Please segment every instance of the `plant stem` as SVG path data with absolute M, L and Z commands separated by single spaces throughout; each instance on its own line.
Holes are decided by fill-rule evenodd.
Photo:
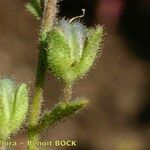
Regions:
M 28 140 L 29 138 L 28 143 L 27 147 L 29 147 L 26 149 L 31 150 L 38 150 L 37 145 L 38 139 L 39 141 L 39 136 L 34 134 L 31 133 L 33 132 L 29 132 L 28 135 Z
M 64 90 L 63 97 L 63 101 L 67 102 L 71 100 L 72 96 L 72 85 L 70 84 L 66 84 Z
M 30 118 L 29 123 L 31 126 L 35 126 L 37 124 L 41 111 L 41 105 L 43 97 L 43 91 L 45 76 L 46 71 L 46 67 L 44 59 L 43 55 L 44 56 L 46 52 L 42 49 L 40 49 L 39 53 L 39 57 L 37 70 L 36 77 L 35 90 L 33 98 L 32 106 L 31 107 Z
M 43 98 L 43 90 L 45 77 L 46 69 L 45 61 L 44 60 L 43 55 L 45 55 L 45 51 L 41 49 L 40 49 L 39 53 L 39 57 L 37 70 L 36 77 L 35 90 L 33 98 L 33 100 L 30 113 L 29 116 L 29 121 L 28 138 L 29 142 L 36 143 L 38 140 L 38 135 L 34 135 L 30 132 L 30 128 L 34 126 L 38 123 L 41 112 L 41 105 Z M 32 144 L 30 145 L 28 145 L 28 150 L 37 150 L 37 149 L 36 145 Z
M 46 67 L 47 69 L 46 62 L 47 58 L 46 57 L 46 47 L 44 39 L 42 39 L 42 41 L 40 43 L 39 54 L 37 70 L 36 77 L 35 89 L 34 93 L 33 100 L 29 116 L 29 121 L 28 136 L 28 141 L 34 143 L 38 141 L 39 137 L 38 132 L 36 135 L 32 133 L 31 128 L 37 125 L 40 117 L 41 111 L 41 105 L 43 98 L 43 91 L 44 83 L 46 72 Z M 48 1 L 44 9 L 44 11 L 42 21 L 42 27 L 41 34 L 45 34 L 52 29 L 55 19 L 57 11 L 57 0 L 48 0 Z M 33 145 L 28 145 L 28 150 L 35 150 L 39 149 L 35 146 L 37 145 L 31 144 Z
M 57 0 L 48 0 L 48 1 L 44 10 L 43 20 L 42 21 L 42 25 L 43 31 L 47 31 L 46 32 L 51 30 L 53 28 L 57 12 Z

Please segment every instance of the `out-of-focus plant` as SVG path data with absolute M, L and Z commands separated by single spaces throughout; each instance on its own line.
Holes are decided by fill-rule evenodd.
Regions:
M 29 110 L 28 129 L 28 140 L 32 142 L 36 143 L 39 139 L 40 134 L 47 128 L 55 124 L 63 119 L 68 118 L 74 115 L 81 110 L 87 106 L 88 102 L 87 98 L 79 98 L 72 100 L 72 87 L 75 82 L 80 78 L 84 77 L 91 67 L 93 63 L 99 52 L 101 55 L 101 45 L 103 34 L 103 28 L 100 26 L 96 26 L 93 28 L 88 28 L 78 21 L 75 21 L 85 15 L 72 18 L 71 20 L 65 19 L 57 19 L 57 0 L 30 0 L 26 6 L 27 10 L 40 22 L 41 27 L 39 31 L 39 55 L 36 76 L 36 80 L 34 92 L 31 106 Z M 0 139 L 7 140 L 9 136 L 18 130 L 25 119 L 27 113 L 28 107 L 28 92 L 27 87 L 24 83 L 20 86 L 17 86 L 12 80 L 8 79 L 1 79 L 0 82 Z M 56 77 L 64 83 L 64 91 L 63 96 L 58 104 L 52 107 L 52 109 L 48 111 L 41 115 L 41 104 L 44 100 L 43 99 L 43 88 L 45 80 L 45 75 L 47 70 Z M 28 150 L 37 150 L 38 148 L 36 144 L 28 145 Z
M 5 141 L 9 138 L 11 134 L 16 133 L 21 127 L 21 126 L 25 119 L 28 111 L 28 92 L 27 85 L 25 84 L 18 85 L 11 79 L 7 78 L 4 78 L 0 79 L 0 139 L 1 141 Z

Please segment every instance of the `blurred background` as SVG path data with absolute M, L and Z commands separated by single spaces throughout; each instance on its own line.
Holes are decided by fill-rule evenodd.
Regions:
M 53 147 L 43 148 L 41 149 L 54 150 L 150 150 L 150 37 L 150 0 L 64 0 L 60 2 L 59 12 L 59 16 L 69 18 L 82 14 L 81 8 L 86 8 L 86 13 L 85 17 L 81 19 L 87 26 L 93 26 L 97 24 L 104 25 L 107 35 L 105 36 L 102 57 L 97 60 L 95 65 L 87 77 L 82 80 L 78 81 L 74 87 L 74 97 L 83 96 L 90 98 L 90 105 L 85 111 L 78 116 L 60 124 L 53 128 L 49 129 L 46 133 L 42 135 L 42 140 L 61 140 L 68 139 L 77 140 L 78 147 L 73 148 L 58 147 L 60 148 Z M 29 13 L 25 11 L 24 5 L 26 4 L 27 0 L 0 0 L 0 76 L 10 76 L 20 82 L 27 82 L 32 89 L 34 84 L 35 70 L 37 62 L 38 51 L 37 49 L 38 41 L 37 37 L 39 25 Z M 63 85 L 50 75 L 47 75 L 45 87 L 45 103 L 43 103 L 43 110 L 49 109 L 54 104 L 58 101 L 63 89 Z M 22 130 L 21 135 L 17 135 L 13 136 L 13 139 L 24 143 L 26 139 L 26 131 Z M 19 145 L 14 149 L 19 150 L 24 150 L 26 149 L 25 145 Z

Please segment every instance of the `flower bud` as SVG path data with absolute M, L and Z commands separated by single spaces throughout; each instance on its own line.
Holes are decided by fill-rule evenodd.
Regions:
M 64 82 L 68 83 L 72 83 L 77 79 L 85 75 L 92 65 L 96 57 L 98 50 L 102 41 L 103 34 L 103 30 L 102 27 L 98 26 L 94 28 L 90 29 L 87 28 L 80 23 L 78 22 L 70 22 L 67 20 L 60 20 L 55 26 L 53 30 L 49 33 L 48 42 L 47 56 L 48 60 L 47 61 L 49 69 L 59 78 L 61 78 Z
M 19 86 L 16 85 L 15 82 L 10 79 L 6 78 L 2 79 L 0 79 L 0 140 L 6 140 L 11 134 L 16 132 L 21 126 L 26 117 L 26 114 L 28 110 L 28 92 L 26 84 L 23 84 Z

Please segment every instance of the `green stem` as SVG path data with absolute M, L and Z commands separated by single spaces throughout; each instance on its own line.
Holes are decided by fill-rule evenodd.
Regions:
M 33 98 L 33 100 L 30 113 L 29 116 L 29 121 L 28 138 L 28 142 L 36 143 L 38 140 L 38 135 L 34 135 L 30 132 L 30 128 L 36 125 L 37 125 L 38 122 L 40 117 L 41 111 L 41 105 L 43 98 L 43 90 L 45 77 L 46 71 L 46 65 L 44 60 L 46 55 L 45 56 L 46 51 L 42 49 L 42 45 L 39 52 L 39 57 L 37 70 L 36 77 L 35 90 Z M 30 145 L 28 145 L 28 150 L 37 150 L 37 149 L 36 145 L 32 144 Z
M 27 148 L 29 150 L 38 150 L 37 145 L 38 139 L 39 141 L 39 136 L 35 134 L 34 135 L 31 131 L 28 133 L 28 137 Z
M 40 40 L 40 48 L 38 62 L 36 77 L 35 89 L 34 93 L 33 100 L 29 116 L 29 120 L 28 137 L 28 142 L 36 143 L 38 141 L 39 137 L 38 133 L 34 134 L 32 133 L 31 128 L 36 126 L 38 123 L 40 117 L 41 111 L 41 105 L 43 97 L 43 91 L 44 83 L 46 72 L 46 61 L 44 60 L 47 60 L 46 49 L 46 45 L 45 38 Z M 57 10 L 57 0 L 48 0 L 46 6 L 45 6 L 43 15 L 42 20 L 41 34 L 46 35 L 53 27 L 56 16 Z M 34 144 L 32 145 L 28 145 L 28 150 L 37 150 L 38 148 Z
M 39 118 L 41 111 L 41 105 L 43 97 L 43 90 L 45 77 L 46 71 L 46 67 L 44 59 L 46 58 L 44 58 L 45 53 L 46 53 L 44 49 L 41 48 L 39 53 L 39 57 L 37 70 L 36 77 L 35 90 L 33 98 L 33 100 L 31 108 L 30 117 L 29 124 L 32 126 L 36 125 L 39 119 Z

